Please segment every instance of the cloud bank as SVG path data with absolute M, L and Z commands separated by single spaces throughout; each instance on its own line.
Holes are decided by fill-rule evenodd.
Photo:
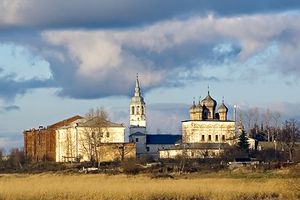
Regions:
M 223 77 L 207 77 L 201 73 L 202 67 L 208 65 L 215 67 L 224 67 L 224 63 L 234 63 L 239 66 L 234 71 L 247 70 L 246 62 L 250 59 L 260 59 L 259 55 L 270 47 L 275 48 L 280 56 L 269 54 L 260 60 L 271 73 L 277 72 L 287 75 L 300 74 L 299 64 L 300 43 L 297 39 L 300 34 L 299 15 L 272 14 L 268 15 L 261 15 L 237 17 L 221 18 L 210 15 L 206 17 L 196 17 L 185 20 L 170 20 L 142 28 L 115 30 L 57 30 L 43 31 L 42 36 L 44 43 L 52 48 L 43 55 L 50 64 L 55 79 L 62 88 L 60 95 L 75 98 L 95 98 L 116 95 L 130 95 L 133 81 L 136 73 L 141 73 L 142 84 L 145 90 L 161 86 L 181 86 L 189 79 L 200 81 L 204 79 L 217 80 Z
M 123 0 L 122 2 L 115 0 L 88 0 L 84 1 L 78 0 L 66 0 L 62 1 L 58 0 L 2 0 L 0 3 L 0 27 L 4 29 L 17 28 L 76 28 L 123 27 L 141 25 L 147 24 L 178 17 L 186 18 L 195 15 L 206 15 L 210 12 L 220 16 L 232 16 L 244 14 L 269 13 L 276 12 L 280 12 L 299 9 L 300 5 L 299 1 L 295 0 L 255 0 L 249 1 L 231 0 L 227 0 L 226 3 L 218 0 L 191 0 L 183 1 L 163 0 L 165 1 L 155 0 L 150 1 L 144 0 Z

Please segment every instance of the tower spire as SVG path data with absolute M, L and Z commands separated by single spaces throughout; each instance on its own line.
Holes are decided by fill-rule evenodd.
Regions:
M 208 84 L 208 95 L 210 95 L 210 89 Z
M 136 76 L 135 90 L 135 96 L 140 96 L 141 95 L 140 92 L 140 86 L 139 85 L 138 72 Z

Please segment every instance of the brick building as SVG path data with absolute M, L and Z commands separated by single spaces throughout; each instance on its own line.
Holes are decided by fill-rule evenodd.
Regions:
M 32 160 L 37 161 L 44 160 L 55 161 L 56 155 L 56 129 L 68 125 L 73 122 L 77 120 L 82 118 L 81 116 L 77 115 L 70 118 L 61 121 L 51 125 L 47 127 L 40 127 L 37 129 L 34 128 L 29 130 L 25 130 L 23 133 L 24 139 L 24 148 L 25 156 L 29 156 Z
M 34 161 L 48 161 L 63 162 L 90 161 L 96 152 L 91 151 L 94 145 L 91 141 L 89 143 L 88 139 L 93 139 L 92 135 L 101 133 L 101 142 L 97 146 L 97 150 L 99 158 L 102 162 L 107 162 L 117 160 L 121 160 L 125 158 L 136 158 L 136 148 L 135 143 L 125 143 L 125 126 L 122 124 L 118 124 L 106 121 L 107 126 L 100 129 L 96 126 L 97 122 L 97 118 L 88 119 L 77 115 L 61 121 L 47 127 L 40 127 L 37 129 L 31 129 L 23 132 L 24 138 L 24 149 L 25 155 L 29 157 Z

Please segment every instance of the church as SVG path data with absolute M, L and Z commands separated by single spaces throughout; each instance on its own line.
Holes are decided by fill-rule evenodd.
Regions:
M 198 102 L 196 105 L 195 100 L 189 110 L 190 118 L 186 120 L 182 121 L 182 143 L 178 145 L 171 147 L 167 149 L 160 149 L 159 154 L 160 158 L 164 159 L 171 158 L 175 158 L 178 156 L 185 156 L 191 158 L 196 158 L 213 157 L 219 155 L 227 147 L 234 144 L 236 141 L 236 125 L 235 121 L 229 120 L 227 116 L 228 114 L 228 109 L 224 102 L 224 98 L 221 104 L 217 107 L 217 103 L 211 96 L 208 89 L 208 94 L 203 100 Z
M 130 106 L 130 118 L 129 137 L 129 141 L 136 143 L 136 153 L 138 158 L 145 156 L 151 157 L 155 159 L 159 159 L 159 150 L 169 148 L 180 142 L 182 138 L 181 135 L 163 134 L 147 134 L 146 111 L 146 104 L 143 97 L 142 98 L 141 91 L 138 76 L 136 77 L 134 95 L 131 99 Z
M 221 104 L 218 107 L 217 103 L 210 94 L 209 88 L 206 97 L 197 103 L 194 100 L 192 105 L 189 110 L 189 119 L 185 120 L 181 122 L 182 128 L 182 134 L 147 134 L 146 109 L 146 104 L 144 99 L 142 96 L 138 76 L 135 83 L 134 95 L 131 99 L 130 106 L 130 114 L 129 141 L 136 143 L 136 149 L 137 157 L 150 156 L 155 159 L 164 159 L 175 158 L 184 155 L 191 158 L 196 158 L 213 157 L 218 155 L 227 147 L 234 144 L 236 141 L 236 122 L 228 119 L 228 109 L 223 100 Z
M 227 147 L 234 144 L 236 140 L 236 125 L 235 121 L 229 120 L 227 116 L 228 114 L 228 109 L 223 100 L 221 104 L 217 107 L 217 103 L 211 96 L 209 90 L 206 97 L 201 101 L 196 104 L 195 99 L 189 110 L 190 119 L 182 121 L 182 134 L 147 134 L 146 111 L 146 104 L 144 99 L 142 96 L 138 76 L 135 83 L 134 95 L 131 99 L 130 106 L 130 114 L 129 141 L 136 143 L 136 149 L 137 157 L 149 156 L 155 159 L 162 159 L 175 158 L 184 154 L 185 155 L 191 158 L 213 157 L 219 154 Z

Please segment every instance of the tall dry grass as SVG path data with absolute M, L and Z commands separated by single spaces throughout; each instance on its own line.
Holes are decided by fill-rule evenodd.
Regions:
M 152 179 L 145 176 L 141 176 L 128 177 L 124 175 L 111 176 L 105 175 L 65 175 L 43 174 L 41 175 L 0 175 L 0 199 L 15 200 L 37 199 L 56 200 L 65 199 L 92 200 L 101 199 L 133 200 L 137 199 L 141 200 L 178 199 L 193 199 L 197 200 L 216 199 L 232 200 L 271 199 L 300 199 L 300 194 L 299 179 L 243 179 L 221 178 L 206 178 L 178 179 Z

